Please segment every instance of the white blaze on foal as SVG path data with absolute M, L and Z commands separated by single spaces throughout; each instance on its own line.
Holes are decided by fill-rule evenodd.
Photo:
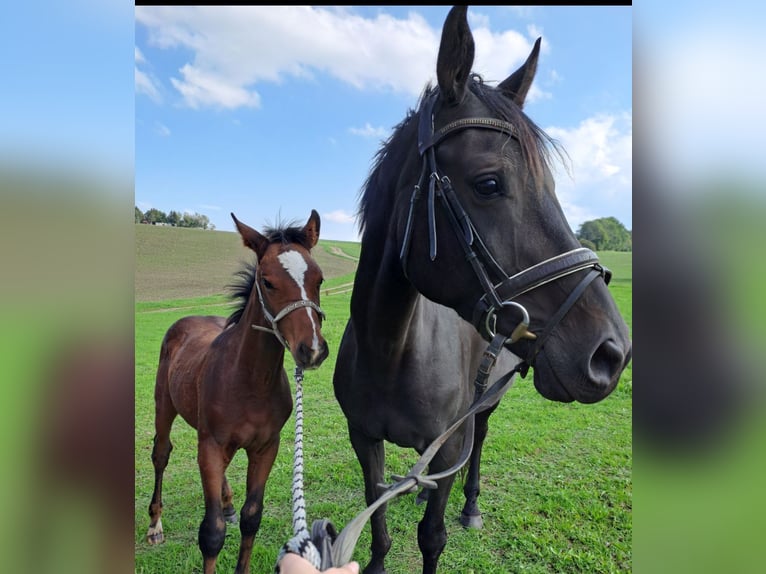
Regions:
M 301 291 L 301 299 L 308 299 L 305 287 L 305 274 L 308 268 L 306 261 L 300 253 L 291 249 L 280 254 L 278 258 L 283 267 L 298 285 Z M 310 309 L 307 306 L 306 311 L 312 324 L 313 330 L 312 350 L 315 354 L 319 352 L 319 344 L 318 329 Z

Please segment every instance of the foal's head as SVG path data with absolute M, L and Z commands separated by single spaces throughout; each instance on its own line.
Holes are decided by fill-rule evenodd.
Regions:
M 245 246 L 253 250 L 257 258 L 254 280 L 254 289 L 267 321 L 277 337 L 291 353 L 297 366 L 307 370 L 319 367 L 328 355 L 328 346 L 321 332 L 323 314 L 319 306 L 321 285 L 323 281 L 322 271 L 309 252 L 318 243 L 320 226 L 320 215 L 313 209 L 310 218 L 304 227 L 269 228 L 262 234 L 239 221 L 231 214 Z

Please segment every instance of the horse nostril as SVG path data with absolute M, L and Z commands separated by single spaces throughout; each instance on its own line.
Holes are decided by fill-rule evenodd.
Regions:
M 297 348 L 294 357 L 304 368 L 315 367 L 319 366 L 329 354 L 328 346 L 326 342 L 322 342 L 318 349 L 309 346 L 304 343 L 300 343 Z
M 295 357 L 297 361 L 304 365 L 309 364 L 311 359 L 312 353 L 310 348 L 306 344 L 301 342 L 298 346 L 296 350 Z
M 621 373 L 626 363 L 626 357 L 622 347 L 618 343 L 611 339 L 602 343 L 596 350 L 592 356 L 589 367 L 589 371 L 590 377 L 593 383 L 605 386 L 611 385 Z

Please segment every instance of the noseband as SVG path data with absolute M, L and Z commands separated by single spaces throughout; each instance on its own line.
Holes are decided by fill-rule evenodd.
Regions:
M 428 218 L 429 252 L 431 262 L 437 257 L 437 240 L 435 206 L 437 198 L 443 208 L 463 250 L 466 260 L 471 264 L 484 292 L 474 306 L 472 323 L 479 332 L 494 343 L 501 337 L 503 345 L 508 338 L 512 344 L 523 338 L 537 340 L 530 356 L 524 359 L 525 365 L 520 371 L 523 377 L 553 330 L 594 279 L 600 275 L 608 285 L 612 273 L 600 264 L 595 253 L 587 248 L 578 248 L 547 259 L 514 275 L 508 275 L 493 257 L 468 214 L 460 203 L 449 178 L 440 172 L 435 159 L 435 147 L 450 135 L 466 129 L 487 129 L 503 133 L 518 140 L 518 131 L 511 123 L 493 118 L 465 118 L 454 121 L 434 131 L 434 110 L 440 91 L 436 89 L 424 102 L 419 118 L 418 135 L 418 151 L 423 160 L 419 180 L 412 192 L 400 259 L 405 276 L 414 220 L 414 209 L 421 196 L 421 191 L 428 176 L 427 210 Z M 530 320 L 527 310 L 513 299 L 527 292 L 582 270 L 590 270 L 580 281 L 554 315 L 550 318 L 541 335 L 537 336 L 528 330 Z M 522 319 L 510 335 L 498 336 L 496 332 L 496 313 L 505 307 L 514 307 L 522 313 Z M 497 284 L 491 280 L 490 273 L 501 280 Z
M 319 316 L 321 320 L 325 320 L 325 314 L 319 306 L 312 301 L 305 299 L 298 300 L 288 304 L 275 315 L 270 312 L 266 305 L 257 275 L 255 279 L 255 284 L 258 296 L 265 318 L 271 324 L 271 329 L 259 325 L 251 324 L 251 329 L 267 332 L 273 334 L 286 349 L 290 350 L 289 344 L 279 330 L 278 325 L 279 321 L 292 312 L 298 309 L 307 307 L 315 310 Z

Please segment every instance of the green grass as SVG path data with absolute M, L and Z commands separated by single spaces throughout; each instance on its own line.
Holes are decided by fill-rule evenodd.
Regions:
M 449 539 L 440 562 L 440 573 L 497 573 L 630 572 L 632 556 L 632 446 L 631 437 L 632 369 L 629 365 L 615 393 L 596 405 L 563 404 L 546 401 L 535 391 L 530 378 L 517 381 L 490 420 L 490 432 L 483 455 L 481 504 L 485 525 L 482 531 L 466 531 L 456 522 L 464 499 L 459 478 L 449 500 L 445 517 Z M 202 559 L 197 544 L 197 530 L 204 511 L 196 459 L 196 435 L 178 418 L 171 436 L 175 447 L 165 476 L 163 522 L 167 541 L 159 547 L 149 547 L 144 540 L 148 522 L 148 506 L 153 486 L 153 471 L 150 458 L 153 432 L 153 387 L 160 342 L 169 324 L 189 314 L 227 313 L 223 297 L 176 297 L 172 294 L 136 303 L 136 506 L 135 547 L 136 573 L 201 572 Z M 349 311 L 350 293 L 322 297 L 322 306 L 328 317 L 322 329 L 330 347 L 330 356 L 320 369 L 306 373 L 304 385 L 305 479 L 308 521 L 327 517 L 339 530 L 364 508 L 362 475 L 347 436 L 345 421 L 332 391 L 332 377 L 339 344 Z M 266 488 L 264 516 L 254 547 L 251 569 L 253 573 L 271 572 L 280 546 L 291 537 L 291 490 L 293 418 L 282 431 L 282 446 Z M 421 558 L 417 545 L 417 525 L 424 507 L 415 505 L 411 494 L 389 503 L 389 531 L 394 543 L 387 560 L 388 574 L 411 574 L 419 571 Z M 606 253 L 598 254 L 615 275 L 610 289 L 630 326 L 632 319 L 632 279 L 630 254 Z M 387 473 L 405 473 L 417 459 L 416 453 L 387 444 Z M 246 456 L 239 451 L 227 472 L 238 508 L 243 503 Z M 233 571 L 236 562 L 240 530 L 229 525 L 224 548 L 219 558 L 218 572 Z M 365 564 L 369 556 L 369 527 L 365 528 L 353 558 Z M 327 281 L 330 286 L 349 281 L 352 274 L 336 274 Z M 333 245 L 349 255 L 358 256 L 353 244 Z M 286 367 L 292 373 L 292 362 L 288 357 Z

